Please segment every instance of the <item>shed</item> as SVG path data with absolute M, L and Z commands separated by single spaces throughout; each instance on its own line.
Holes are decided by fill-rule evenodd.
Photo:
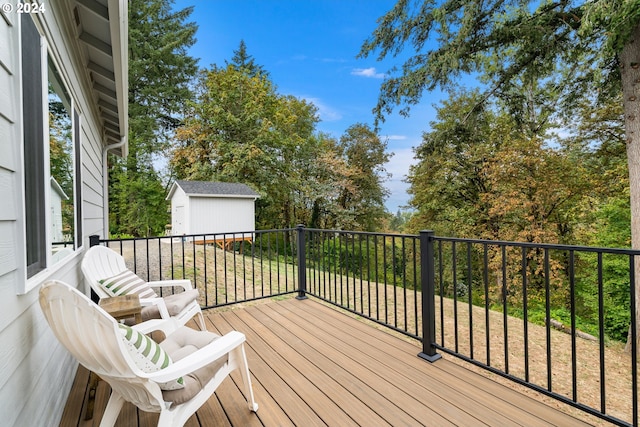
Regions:
M 171 234 L 176 236 L 195 235 L 207 235 L 224 233 L 229 237 L 242 237 L 234 233 L 246 232 L 255 230 L 255 200 L 260 197 L 258 193 L 245 184 L 237 183 L 177 180 L 172 186 L 166 199 L 171 201 Z
M 52 244 L 63 242 L 64 238 L 62 212 L 62 204 L 63 200 L 69 200 L 68 196 L 61 187 L 54 177 L 50 177 L 50 182 L 51 194 L 50 192 L 51 226 L 51 236 Z

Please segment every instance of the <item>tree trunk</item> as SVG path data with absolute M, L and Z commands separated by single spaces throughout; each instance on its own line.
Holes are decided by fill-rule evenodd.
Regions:
M 621 72 L 625 120 L 626 142 L 629 174 L 631 217 L 632 249 L 640 249 L 640 23 L 634 30 L 630 38 L 619 56 Z M 636 280 L 634 286 L 635 298 L 636 326 L 640 315 L 640 259 L 636 258 L 635 262 Z M 629 352 L 631 348 L 631 328 L 630 326 L 626 348 Z

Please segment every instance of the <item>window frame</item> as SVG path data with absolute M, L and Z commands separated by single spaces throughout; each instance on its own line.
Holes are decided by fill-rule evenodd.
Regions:
M 46 57 L 47 49 L 45 40 L 40 33 L 34 21 L 27 15 L 21 15 L 21 80 L 22 102 L 22 165 L 24 172 L 24 176 L 22 180 L 24 191 L 24 223 L 26 279 L 30 279 L 46 269 L 47 247 L 46 243 L 47 215 L 43 216 L 39 214 L 45 210 L 47 205 L 45 187 L 48 157 L 43 149 L 48 131 L 48 125 L 44 120 L 47 102 L 45 96 L 44 83 L 46 79 Z M 39 116 L 31 111 L 40 111 Z M 31 80 L 33 84 L 25 84 Z
M 83 246 L 82 213 L 82 186 L 81 125 L 82 115 L 72 94 L 68 78 L 62 73 L 63 69 L 56 57 L 56 53 L 43 34 L 37 20 L 27 14 L 22 14 L 19 19 L 20 23 L 20 71 L 19 75 L 21 100 L 20 104 L 21 120 L 15 123 L 20 129 L 21 173 L 18 178 L 22 188 L 21 203 L 21 230 L 18 239 L 24 242 L 19 246 L 23 252 L 20 270 L 23 270 L 23 279 L 18 281 L 17 294 L 24 294 L 35 288 L 47 277 L 66 265 L 77 256 Z M 70 165 L 73 170 L 72 184 L 73 192 L 73 224 L 71 252 L 54 261 L 53 251 L 52 226 L 51 173 L 49 112 L 49 67 L 53 67 L 68 96 L 71 140 Z

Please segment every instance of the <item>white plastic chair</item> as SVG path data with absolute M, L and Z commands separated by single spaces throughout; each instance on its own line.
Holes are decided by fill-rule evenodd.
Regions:
M 188 279 L 176 279 L 172 280 L 152 281 L 146 283 L 152 287 L 169 288 L 173 287 L 182 288 L 186 294 L 182 295 L 180 293 L 156 298 L 140 298 L 142 309 L 142 320 L 159 317 L 163 319 L 174 318 L 179 326 L 183 326 L 197 314 L 200 328 L 206 330 L 204 319 L 197 299 L 198 294 Z M 81 267 L 85 279 L 100 299 L 111 297 L 100 284 L 101 280 L 117 275 L 127 269 L 124 259 L 120 254 L 105 246 L 98 245 L 90 248 L 84 256 Z M 189 299 L 185 304 L 185 298 Z
M 187 327 L 176 328 L 176 321 L 152 320 L 133 327 L 146 334 L 150 329 L 161 330 L 168 337 L 159 345 L 171 355 L 190 348 L 198 341 L 200 348 L 176 360 L 167 367 L 152 373 L 143 372 L 136 364 L 129 352 L 118 323 L 102 309 L 83 294 L 65 283 L 57 281 L 48 281 L 40 288 L 39 301 L 46 318 L 56 337 L 83 366 L 97 374 L 111 386 L 112 392 L 100 424 L 101 427 L 114 426 L 125 400 L 144 411 L 160 413 L 158 426 L 169 427 L 182 426 L 211 396 L 224 379 L 235 369 L 239 367 L 244 384 L 244 393 L 250 410 L 254 412 L 259 408 L 254 399 L 249 371 L 244 348 L 245 337 L 241 332 L 233 331 L 221 337 L 206 331 L 196 331 Z M 195 394 L 184 402 L 176 404 L 175 396 L 168 400 L 173 392 L 162 391 L 159 384 L 181 377 L 190 382 L 189 387 L 197 383 Z M 208 369 L 211 376 L 208 380 L 200 377 Z M 194 379 L 190 379 L 190 375 L 198 375 L 198 381 L 205 381 L 202 386 Z M 202 345 L 203 340 L 207 343 L 213 337 L 209 344 Z M 185 336 L 194 338 L 185 340 Z

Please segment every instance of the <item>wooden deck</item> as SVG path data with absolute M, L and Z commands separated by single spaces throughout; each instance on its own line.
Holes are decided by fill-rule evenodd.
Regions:
M 538 398 L 525 395 L 444 358 L 432 364 L 417 357 L 419 345 L 397 337 L 311 299 L 301 301 L 290 299 L 223 311 L 210 310 L 206 314 L 210 330 L 224 333 L 233 329 L 243 332 L 247 337 L 247 351 L 256 399 L 261 408 L 254 414 L 249 411 L 238 388 L 239 376 L 235 373 L 221 385 L 216 394 L 188 421 L 187 426 L 384 426 L 451 426 L 579 426 L 590 425 L 541 402 Z M 66 406 L 61 426 L 98 426 L 108 398 L 109 386 L 101 381 L 97 390 L 94 418 L 84 421 L 88 372 L 80 367 Z M 157 415 L 141 412 L 128 403 L 120 414 L 117 426 L 149 426 L 157 424 Z

